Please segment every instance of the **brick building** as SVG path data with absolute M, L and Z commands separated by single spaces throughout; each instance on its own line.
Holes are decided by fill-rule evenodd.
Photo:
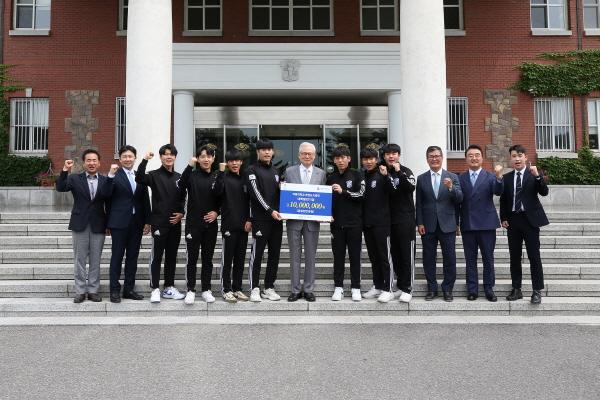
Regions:
M 584 98 L 538 98 L 506 90 L 519 78 L 515 66 L 543 52 L 600 48 L 600 0 L 255 0 L 104 0 L 100 1 L 2 0 L 2 63 L 15 66 L 11 73 L 27 90 L 11 94 L 11 153 L 25 155 L 48 153 L 57 169 L 65 157 L 76 158 L 83 148 L 96 147 L 103 154 L 105 170 L 120 144 L 133 143 L 140 152 L 156 151 L 159 144 L 172 140 L 180 151 L 179 170 L 200 143 L 213 142 L 219 147 L 219 158 L 230 147 L 244 141 L 250 148 L 258 136 L 270 137 L 277 144 L 276 162 L 295 163 L 298 143 L 311 140 L 318 147 L 318 165 L 330 166 L 329 151 L 338 143 L 348 143 L 355 155 L 366 143 L 398 142 L 403 148 L 404 163 L 418 172 L 425 168 L 424 148 L 431 143 L 447 147 L 448 170 L 463 170 L 463 151 L 470 142 L 486 146 L 486 165 L 506 161 L 508 145 L 520 142 L 541 156 L 573 157 L 588 132 L 591 147 L 598 150 L 598 127 L 600 123 L 600 92 Z

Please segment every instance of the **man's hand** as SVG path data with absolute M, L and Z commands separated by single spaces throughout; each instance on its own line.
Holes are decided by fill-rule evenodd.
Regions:
M 418 225 L 418 232 L 421 236 L 424 235 L 425 235 L 426 231 L 424 225 Z
M 147 152 L 145 156 L 144 157 L 145 160 L 150 160 L 154 157 L 154 153 L 152 152 Z
M 172 225 L 175 225 L 180 222 L 184 215 L 183 213 L 173 213 L 169 220 Z
M 144 235 L 148 235 L 150 233 L 151 229 L 151 225 L 149 224 L 145 224 L 143 228 L 143 233 Z
M 219 171 L 221 172 L 225 172 L 227 164 L 225 163 L 219 163 Z
M 379 171 L 381 175 L 386 176 L 388 175 L 387 167 L 384 165 L 380 165 L 379 167 Z
M 333 184 L 332 186 L 332 190 L 337 193 L 340 193 L 340 195 L 343 191 L 342 187 L 338 184 Z
M 70 171 L 74 164 L 74 161 L 69 159 L 64 161 L 63 171 Z
M 203 218 L 205 222 L 210 223 L 214 222 L 217 218 L 218 214 L 214 211 L 211 211 L 207 213 Z
M 530 171 L 533 176 L 537 177 L 539 176 L 539 172 L 536 166 L 532 165 L 530 165 Z
M 273 210 L 271 214 L 272 218 L 278 221 L 281 221 L 283 219 L 278 211 Z
M 398 162 L 396 162 L 392 164 L 393 167 L 396 172 L 399 172 L 400 170 L 400 163 Z
M 452 189 L 453 185 L 452 179 L 448 178 L 445 178 L 443 181 L 444 186 L 445 186 L 450 190 Z
M 509 225 L 508 221 L 502 221 L 501 225 L 503 225 L 501 226 L 506 229 L 510 226 Z
M 110 168 L 109 174 L 111 175 L 115 175 L 119 168 L 119 165 L 115 164 L 112 164 Z
M 496 165 L 494 170 L 495 174 L 498 179 L 502 179 L 503 175 L 502 176 L 503 170 L 503 166 L 501 165 Z
M 247 232 L 251 232 L 252 228 L 252 223 L 250 221 L 246 221 L 244 225 L 244 231 Z
M 193 167 L 196 166 L 197 162 L 198 161 L 196 157 L 191 157 L 189 161 L 189 166 Z

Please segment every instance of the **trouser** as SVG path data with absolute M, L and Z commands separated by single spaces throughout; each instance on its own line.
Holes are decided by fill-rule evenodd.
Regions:
M 319 235 L 319 230 L 311 231 L 308 228 L 308 223 L 304 222 L 301 230 L 287 229 L 288 244 L 290 252 L 291 286 L 291 292 L 297 294 L 301 293 L 303 288 L 304 293 L 312 293 L 314 289 L 315 271 L 316 253 Z M 300 276 L 301 262 L 301 257 L 304 249 L 305 268 L 304 271 L 304 286 L 302 287 Z
M 444 279 L 441 285 L 444 292 L 452 292 L 456 278 L 456 259 L 455 248 L 456 232 L 443 233 L 438 225 L 434 232 L 428 232 L 421 237 L 423 249 L 423 265 L 429 290 L 433 292 L 437 292 L 438 288 L 436 273 L 437 244 L 440 243 L 443 259 L 443 271 Z
M 93 233 L 88 225 L 83 231 L 79 232 L 72 231 L 72 237 L 74 257 L 74 274 L 75 294 L 98 293 L 100 284 L 100 268 L 101 256 L 105 239 L 105 233 Z M 89 260 L 89 271 L 86 272 L 86 265 Z M 87 274 L 87 284 L 86 281 L 86 276 Z
M 247 245 L 248 239 L 248 233 L 242 229 L 235 231 L 227 231 L 222 233 L 222 248 L 221 271 L 221 282 L 223 294 L 231 291 L 236 292 L 242 290 L 242 285 L 243 271 Z M 232 275 L 232 263 L 233 265 L 233 278 Z
M 194 227 L 186 226 L 185 233 L 187 259 L 186 272 L 186 277 L 187 289 L 195 292 L 197 272 L 197 261 L 201 250 L 201 286 L 202 292 L 207 291 L 211 289 L 211 281 L 213 266 L 212 261 L 217 238 L 218 224 L 215 222 L 207 226 L 200 226 Z
M 532 286 L 533 290 L 540 290 L 544 289 L 544 282 L 542 262 L 539 249 L 540 245 L 539 235 L 540 229 L 531 225 L 524 213 L 511 213 L 508 220 L 509 226 L 507 230 L 510 258 L 510 269 L 513 288 L 521 289 L 522 283 L 522 245 L 524 240 L 530 264 Z
M 392 292 L 393 272 L 390 264 L 392 264 L 390 250 L 390 226 L 378 226 L 376 227 L 365 227 L 364 230 L 365 241 L 372 269 L 373 277 L 373 281 L 375 288 L 384 291 Z
M 274 282 L 276 281 L 281 245 L 282 241 L 283 225 L 281 221 L 271 220 L 273 221 L 258 221 L 254 220 L 252 224 L 253 241 L 249 263 L 249 269 L 250 285 L 251 289 L 259 287 L 260 272 L 263 254 L 266 247 L 268 244 L 268 257 L 264 285 L 265 290 L 274 288 Z
M 152 289 L 159 288 L 160 272 L 163 254 L 163 252 L 165 257 L 164 270 L 164 287 L 174 286 L 174 282 L 177 254 L 180 241 L 181 231 L 181 223 L 168 227 L 152 228 L 152 251 L 150 261 L 150 285 Z
M 402 291 L 411 294 L 414 281 L 415 254 L 416 248 L 415 238 L 416 238 L 415 224 L 411 223 L 404 223 L 402 224 L 395 224 L 391 225 L 390 239 L 391 245 L 390 247 L 394 271 L 397 277 L 397 288 Z
M 492 290 L 495 284 L 494 259 L 494 252 L 496 240 L 496 230 L 482 230 L 478 231 L 461 231 L 466 264 L 466 281 L 468 293 L 478 294 L 478 270 L 477 266 L 478 248 L 481 252 L 483 267 L 483 276 L 484 292 L 487 293 Z
M 140 246 L 143 233 L 143 225 L 132 218 L 130 224 L 126 227 L 121 229 L 111 228 L 112 245 L 111 246 L 112 253 L 110 263 L 109 278 L 110 276 L 110 292 L 119 292 L 121 288 L 120 279 L 122 267 L 123 259 L 125 255 L 124 279 L 123 292 L 126 293 L 133 291 L 134 287 Z
M 334 282 L 334 287 L 343 287 L 345 268 L 345 262 L 346 250 L 347 248 L 350 262 L 351 288 L 356 289 L 360 289 L 361 278 L 360 274 L 361 266 L 362 231 L 361 227 L 350 227 L 340 228 L 331 226 L 331 243 L 333 252 L 334 262 L 333 268 Z

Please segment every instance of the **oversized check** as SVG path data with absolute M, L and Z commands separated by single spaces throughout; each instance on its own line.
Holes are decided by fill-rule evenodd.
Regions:
M 284 219 L 308 220 L 330 222 L 332 218 L 332 190 L 331 186 L 323 185 L 315 185 L 286 183 L 282 183 L 281 187 L 280 202 L 280 208 L 279 212 Z

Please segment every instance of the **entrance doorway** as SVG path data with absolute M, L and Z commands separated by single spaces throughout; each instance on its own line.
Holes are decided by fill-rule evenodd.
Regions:
M 275 155 L 273 161 L 274 166 L 283 173 L 287 167 L 299 164 L 298 154 L 299 146 L 304 142 L 312 143 L 316 149 L 316 155 L 314 163 L 316 166 L 322 168 L 322 157 L 323 137 L 322 126 L 318 125 L 262 125 L 260 128 L 260 137 L 269 139 L 273 142 L 275 150 Z

